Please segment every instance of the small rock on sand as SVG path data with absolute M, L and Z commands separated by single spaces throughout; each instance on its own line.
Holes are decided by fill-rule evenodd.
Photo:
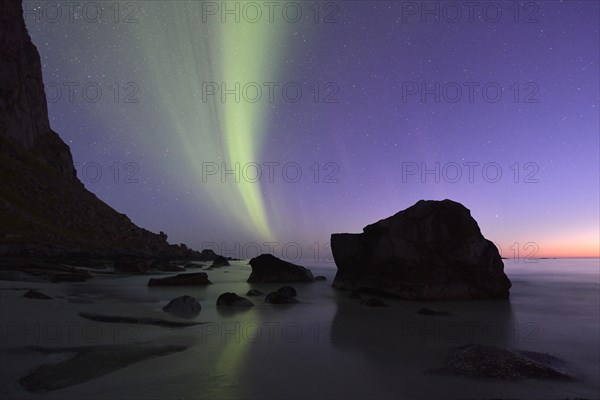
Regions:
M 231 292 L 222 293 L 218 298 L 216 303 L 217 307 L 251 307 L 255 305 L 247 299 L 236 294 Z
M 53 298 L 45 294 L 34 289 L 30 290 L 29 290 L 22 296 L 24 297 L 32 299 L 53 299 Z
M 198 315 L 201 310 L 201 306 L 199 302 L 193 297 L 186 295 L 172 299 L 168 304 L 163 307 L 163 311 L 164 311 L 182 318 L 192 318 Z

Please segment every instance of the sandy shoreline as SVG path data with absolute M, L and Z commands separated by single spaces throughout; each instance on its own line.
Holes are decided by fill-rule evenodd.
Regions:
M 249 287 L 268 290 L 275 284 L 249 285 L 245 281 L 250 268 L 239 262 L 229 269 L 208 271 L 214 284 L 207 288 L 148 288 L 143 285 L 148 277 L 98 277 L 83 283 L 52 283 L 0 282 L 1 340 L 0 393 L 10 398 L 234 398 L 365 398 L 424 398 L 439 397 L 462 398 L 540 398 L 597 397 L 599 385 L 593 367 L 597 349 L 592 343 L 596 331 L 577 333 L 557 311 L 550 308 L 536 314 L 523 311 L 518 285 L 509 303 L 496 301 L 427 303 L 385 299 L 390 307 L 374 308 L 362 306 L 329 286 L 334 272 L 325 270 L 329 281 L 295 285 L 301 304 L 278 306 L 259 303 L 249 311 L 230 313 L 217 310 L 214 302 L 219 293 L 229 290 L 243 294 Z M 551 353 L 568 360 L 585 379 L 581 382 L 570 383 L 534 380 L 501 382 L 442 376 L 429 376 L 423 371 L 440 366 L 450 349 L 470 341 Z M 63 361 L 74 354 L 33 351 L 30 346 L 45 348 L 70 347 L 125 346 L 136 347 L 185 346 L 187 350 L 135 362 L 100 376 L 63 389 L 39 393 L 28 392 L 17 381 L 43 364 Z M 168 299 L 189 292 L 203 304 L 201 313 L 191 321 L 205 324 L 182 328 L 94 321 L 80 317 L 79 312 L 178 320 L 160 310 Z M 451 312 L 449 316 L 422 316 L 416 312 L 422 305 Z M 56 298 L 52 300 L 25 299 L 21 296 L 30 287 Z M 597 319 L 573 316 L 581 326 L 597 324 Z M 520 285 L 531 292 L 531 282 L 524 280 Z

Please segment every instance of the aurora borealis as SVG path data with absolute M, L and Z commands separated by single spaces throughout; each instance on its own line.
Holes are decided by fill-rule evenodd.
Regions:
M 168 233 L 170 241 L 198 248 L 217 245 L 226 256 L 255 256 L 256 243 L 265 253 L 271 245 L 275 255 L 295 259 L 299 248 L 304 259 L 327 258 L 327 241 L 332 232 L 359 232 L 365 225 L 391 215 L 423 198 L 457 200 L 469 208 L 486 236 L 498 244 L 504 257 L 598 256 L 600 103 L 598 1 L 492 2 L 412 2 L 395 1 L 207 2 L 167 1 L 47 2 L 25 1 L 25 19 L 32 38 L 41 53 L 52 126 L 71 147 L 80 178 L 87 188 L 142 227 Z
M 144 25 L 139 35 L 144 58 L 150 61 L 150 71 L 160 94 L 169 93 L 154 99 L 165 111 L 175 139 L 182 144 L 189 165 L 196 174 L 196 182 L 202 182 L 208 168 L 216 164 L 219 169 L 222 163 L 228 166 L 242 165 L 259 160 L 268 117 L 265 105 L 259 102 L 241 101 L 240 90 L 232 96 L 222 96 L 221 89 L 226 92 L 226 82 L 234 89 L 244 83 L 265 82 L 277 76 L 278 66 L 286 33 L 286 27 L 280 24 L 222 23 L 219 19 L 211 18 L 214 23 L 210 24 L 207 13 L 217 7 L 190 1 L 178 3 L 161 2 L 156 5 L 154 23 Z M 223 215 L 234 214 L 238 223 L 265 240 L 273 240 L 261 191 L 258 185 L 243 179 L 231 179 L 212 186 L 207 192 L 211 196 L 213 207 L 219 209 Z M 172 28 L 165 31 L 154 29 L 156 25 L 171 26 L 172 21 L 176 21 Z M 197 11 L 205 22 L 199 23 Z

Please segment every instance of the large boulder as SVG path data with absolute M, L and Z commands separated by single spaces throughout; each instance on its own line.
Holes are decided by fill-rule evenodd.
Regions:
M 148 286 L 183 286 L 200 285 L 204 285 L 211 284 L 211 282 L 208 278 L 207 274 L 203 272 L 197 273 L 187 273 L 161 278 L 151 278 L 148 282 Z
M 472 218 L 468 209 L 459 203 L 450 200 L 436 201 L 421 200 L 411 207 L 392 216 L 365 227 L 362 234 L 331 234 L 332 253 L 338 270 L 332 286 L 338 289 L 375 291 L 402 298 L 430 300 L 458 299 L 508 298 L 511 283 L 504 271 L 504 266 L 497 248 L 492 242 L 484 238 L 476 221 Z
M 314 279 L 312 272 L 306 268 L 280 259 L 270 254 L 262 254 L 250 260 L 249 264 L 252 266 L 252 272 L 247 281 L 250 282 L 312 282 Z

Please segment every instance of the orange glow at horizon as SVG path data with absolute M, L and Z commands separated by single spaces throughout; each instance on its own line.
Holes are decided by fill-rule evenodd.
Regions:
M 543 237 L 539 240 L 535 242 L 495 242 L 499 249 L 502 257 L 511 258 L 594 258 L 600 258 L 600 236 L 597 231 L 590 230 L 586 232 L 565 232 L 564 236 L 560 237 L 553 236 Z

